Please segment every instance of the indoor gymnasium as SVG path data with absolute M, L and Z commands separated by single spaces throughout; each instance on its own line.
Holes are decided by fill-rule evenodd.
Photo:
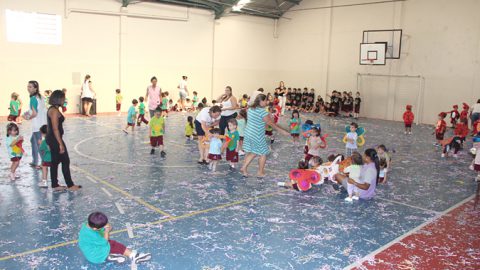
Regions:
M 0 0 L 1 147 L 0 156 L 0 269 L 185 269 L 216 270 L 239 269 L 480 269 L 480 28 L 480 0 L 18 0 Z

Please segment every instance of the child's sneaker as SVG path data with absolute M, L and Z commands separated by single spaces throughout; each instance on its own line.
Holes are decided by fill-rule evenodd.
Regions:
M 351 197 L 353 198 L 351 199 L 355 200 L 359 200 L 359 197 L 355 195 Z
M 15 179 L 20 179 L 21 178 L 19 174 L 18 176 L 15 172 L 14 175 Z
M 136 251 L 132 251 L 132 255 L 131 253 L 130 258 L 132 261 L 132 262 L 136 264 L 147 261 L 151 259 L 151 254 L 149 253 L 139 253 Z
M 345 200 L 347 202 L 353 202 L 353 199 L 350 197 L 346 197 Z
M 240 150 L 239 153 L 240 156 L 244 156 L 245 154 L 246 153 L 242 150 Z
M 273 144 L 275 140 L 273 138 L 272 140 L 271 138 L 270 143 Z
M 472 163 L 469 167 L 470 170 L 474 171 L 474 167 Z
M 443 158 L 447 157 L 446 156 L 446 154 L 442 153 L 441 156 Z
M 161 150 L 161 154 L 160 152 L 162 158 L 164 158 L 166 156 L 166 152 L 162 151 Z
M 412 135 L 412 132 L 408 132 L 408 135 Z
M 118 254 L 109 254 L 107 258 L 107 261 L 118 263 L 123 263 L 127 260 L 126 259 L 124 256 Z
M 404 134 L 407 135 L 409 133 L 405 131 Z
M 48 188 L 47 180 L 41 180 L 43 181 L 39 182 L 38 186 L 41 188 Z
M 152 156 L 155 152 L 155 149 L 151 149 L 150 153 Z

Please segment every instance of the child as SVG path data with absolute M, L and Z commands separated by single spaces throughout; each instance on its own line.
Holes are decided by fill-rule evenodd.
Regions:
M 473 147 L 476 151 L 475 158 L 472 162 L 470 166 L 470 169 L 476 171 L 478 175 L 477 174 L 476 181 L 479 182 L 480 182 L 480 142 L 475 142 L 474 140 Z M 477 137 L 480 137 L 480 130 L 477 134 Z
M 65 113 L 67 110 L 68 100 L 66 96 L 67 96 L 67 89 L 65 88 L 63 88 L 62 91 L 65 95 L 65 98 L 64 103 L 62 107 L 62 113 Z
M 243 94 L 242 98 L 240 102 L 241 109 L 242 108 L 247 108 L 248 104 L 248 96 L 247 94 Z
M 149 123 L 145 118 L 145 110 L 144 97 L 142 96 L 140 97 L 139 98 L 140 103 L 139 108 L 139 114 L 137 118 L 137 126 L 140 126 L 142 122 L 148 125 Z
M 241 156 L 245 155 L 245 152 L 243 150 L 244 130 L 245 132 L 247 117 L 247 113 L 246 109 L 241 109 L 237 117 L 237 130 L 239 134 L 239 140 L 238 147 L 239 151 L 238 151 L 240 156 Z
M 22 122 L 21 120 L 22 116 L 22 102 L 18 94 L 17 95 L 17 100 L 19 104 L 18 116 L 17 119 L 16 123 L 19 124 L 23 123 Z
M 358 149 L 357 144 L 358 135 L 357 135 L 356 131 L 358 127 L 358 124 L 354 122 L 353 121 L 350 125 L 350 132 L 346 134 L 346 157 L 350 157 L 354 151 L 355 151 Z
M 41 135 L 42 135 L 42 139 L 39 143 L 39 150 L 42 161 L 42 180 L 39 184 L 39 187 L 44 188 L 48 188 L 47 180 L 48 174 L 48 169 L 51 165 L 51 154 L 49 146 L 48 146 L 45 138 L 47 134 L 47 125 L 43 125 L 40 129 Z
M 167 108 L 165 112 L 164 111 L 164 115 L 168 116 L 168 112 L 175 111 L 176 111 L 176 107 L 178 106 L 173 104 L 173 100 L 171 99 L 169 99 L 168 102 Z
M 380 183 L 384 183 L 387 181 L 385 180 L 387 169 L 387 164 L 385 159 L 381 159 L 380 161 L 379 159 L 379 166 L 380 170 L 379 171 L 379 175 L 378 182 Z
M 23 136 L 19 136 L 19 130 L 18 126 L 14 123 L 9 123 L 7 126 L 7 136 L 5 141 L 7 149 L 10 159 L 12 163 L 10 169 L 10 181 L 14 181 L 20 177 L 16 175 L 16 170 L 18 167 L 24 151 L 22 147 L 23 140 Z
M 391 157 L 386 146 L 382 144 L 376 147 L 377 154 L 380 161 L 381 163 L 382 161 L 386 164 L 385 165 L 383 169 L 382 168 L 380 172 L 381 174 L 383 170 L 383 178 L 378 182 L 382 183 L 387 182 L 387 172 L 390 171 L 391 167 Z
M 442 158 L 446 158 L 444 157 L 448 156 L 449 151 L 452 149 L 454 150 L 454 154 L 453 156 L 454 158 L 458 158 L 457 154 L 461 147 L 461 141 L 460 137 L 456 136 L 441 141 L 442 149 L 443 150 L 441 156 Z
M 460 115 L 458 111 L 458 105 L 453 105 L 453 109 L 454 110 L 450 111 L 450 119 L 451 117 L 450 123 L 452 124 L 452 128 L 455 128 L 458 120 L 459 120 L 460 116 Z
M 192 116 L 188 116 L 187 119 L 187 123 L 185 127 L 185 136 L 186 136 L 188 141 L 194 140 L 193 139 L 193 135 L 194 127 L 193 118 Z
M 192 99 L 193 103 L 193 107 L 196 108 L 197 108 L 197 107 L 199 103 L 198 93 L 195 91 L 193 91 L 193 97 Z
M 155 152 L 155 148 L 159 146 L 161 153 L 161 157 L 163 158 L 167 155 L 164 151 L 163 137 L 165 129 L 165 119 L 161 115 L 162 111 L 159 105 L 155 110 L 154 117 L 151 118 L 149 124 L 150 141 L 152 148 L 150 153 L 152 156 Z
M 104 263 L 106 260 L 121 263 L 125 262 L 127 256 L 131 260 L 134 265 L 151 259 L 151 253 L 138 253 L 137 251 L 128 249 L 121 243 L 109 239 L 112 227 L 108 222 L 108 219 L 106 215 L 100 212 L 93 212 L 88 217 L 88 221 L 82 224 L 79 234 L 78 244 L 81 251 L 87 260 L 92 263 L 97 264 Z
M 360 92 L 356 92 L 356 98 L 354 100 L 354 118 L 357 119 L 358 119 L 360 110 L 360 106 L 361 102 Z
M 190 112 L 192 111 L 193 105 L 192 101 L 188 98 L 186 98 L 185 105 L 185 111 Z
M 240 137 L 237 129 L 238 125 L 238 123 L 236 119 L 233 118 L 228 120 L 227 134 L 226 134 L 230 141 L 227 146 L 226 151 L 226 160 L 230 162 L 230 168 L 233 169 L 235 168 L 235 164 L 238 163 L 238 150 Z
M 435 132 L 437 142 L 436 145 L 439 146 L 441 145 L 441 141 L 444 139 L 444 135 L 446 130 L 446 123 L 444 120 L 446 116 L 446 114 L 445 112 L 441 112 L 438 116 L 438 120 L 436 125 Z
M 277 182 L 277 185 L 288 189 L 292 189 L 298 191 L 299 191 L 298 185 L 296 181 L 292 179 L 289 180 L 291 181 L 281 182 Z M 307 170 L 308 168 L 308 162 L 302 160 L 298 162 L 298 169 L 303 170 Z
M 49 100 L 50 96 L 52 93 L 52 91 L 50 90 L 45 90 L 44 93 L 45 99 L 45 103 L 48 109 L 49 105 L 50 107 L 49 103 Z
M 270 144 L 273 144 L 275 139 L 274 135 L 273 134 L 273 127 L 269 125 L 266 125 L 265 134 L 266 135 L 269 140 L 270 138 Z M 268 111 L 273 121 L 274 119 L 274 110 L 273 106 L 269 106 L 268 109 Z
M 169 92 L 162 92 L 161 108 L 161 112 L 162 116 L 166 117 L 168 116 L 168 112 L 170 108 L 171 104 L 173 104 L 173 101 L 168 99 Z
M 302 124 L 301 123 L 300 115 L 298 110 L 294 110 L 292 113 L 292 116 L 289 122 L 290 132 L 293 142 L 295 145 L 299 143 L 300 129 Z
M 19 115 L 19 108 L 20 104 L 18 100 L 18 94 L 14 92 L 11 95 L 11 99 L 9 107 L 10 112 L 8 117 L 8 121 L 15 122 L 17 122 L 17 118 Z
M 219 128 L 215 128 L 209 131 L 212 135 L 210 139 L 209 146 L 209 151 L 208 158 L 210 161 L 209 165 L 209 169 L 213 172 L 215 172 L 218 161 L 222 159 L 221 155 L 222 149 L 222 142 L 219 137 L 220 135 L 220 130 Z
M 411 127 L 413 123 L 414 119 L 414 115 L 412 111 L 412 107 L 411 105 L 407 105 L 406 108 L 406 110 L 403 115 L 403 118 L 405 126 L 405 134 L 411 135 Z
M 466 119 L 462 119 L 458 124 L 457 122 L 455 127 L 454 134 L 454 135 L 460 137 L 461 142 L 461 146 L 463 149 L 463 144 L 465 140 L 468 135 L 469 131 L 468 126 L 468 120 Z
M 118 116 L 122 115 L 121 114 L 121 106 L 123 98 L 122 94 L 121 96 L 121 90 L 119 89 L 114 90 L 116 91 L 116 111 L 118 112 Z
M 363 163 L 363 159 L 361 155 L 357 152 L 353 152 L 351 156 L 352 158 L 352 165 L 344 169 L 344 173 L 348 173 L 350 178 L 354 180 L 359 184 L 363 184 L 362 179 L 360 176 Z M 348 197 L 344 199 L 346 200 L 344 201 L 351 202 L 354 200 L 358 200 L 359 198 L 359 190 L 355 185 L 347 183 L 347 187 Z
M 305 161 L 309 162 L 311 158 L 320 156 L 320 149 L 326 147 L 325 143 L 322 139 L 321 134 L 321 129 L 316 128 L 312 128 L 311 133 L 312 135 L 307 139 L 307 143 L 308 149 L 307 153 L 305 156 Z
M 129 108 L 127 116 L 127 124 L 124 130 L 123 130 L 127 135 L 128 133 L 128 128 L 130 127 L 132 128 L 132 132 L 134 132 L 135 123 L 136 115 L 136 111 L 135 107 L 137 106 L 138 102 L 136 99 L 133 99 L 132 102 L 132 106 Z

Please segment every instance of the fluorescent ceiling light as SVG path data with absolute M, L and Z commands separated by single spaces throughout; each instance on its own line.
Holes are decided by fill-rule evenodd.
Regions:
M 251 0 L 240 0 L 236 5 L 232 7 L 232 10 L 235 11 L 241 11 L 242 8 L 247 4 L 251 2 Z

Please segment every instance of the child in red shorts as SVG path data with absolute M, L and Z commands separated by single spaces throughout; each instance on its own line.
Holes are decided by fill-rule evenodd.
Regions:
M 237 129 L 238 124 L 236 119 L 233 118 L 228 121 L 228 128 L 226 136 L 230 139 L 230 140 L 226 148 L 226 160 L 230 162 L 230 168 L 233 169 L 235 168 L 235 164 L 238 163 L 238 149 L 240 137 L 239 133 Z
M 155 110 L 154 115 L 151 119 L 149 123 L 150 137 L 150 141 L 152 148 L 150 153 L 152 156 L 155 152 L 155 148 L 159 147 L 161 152 L 161 157 L 163 158 L 167 155 L 164 151 L 163 137 L 165 130 L 165 119 L 162 115 L 161 107 L 159 105 Z

